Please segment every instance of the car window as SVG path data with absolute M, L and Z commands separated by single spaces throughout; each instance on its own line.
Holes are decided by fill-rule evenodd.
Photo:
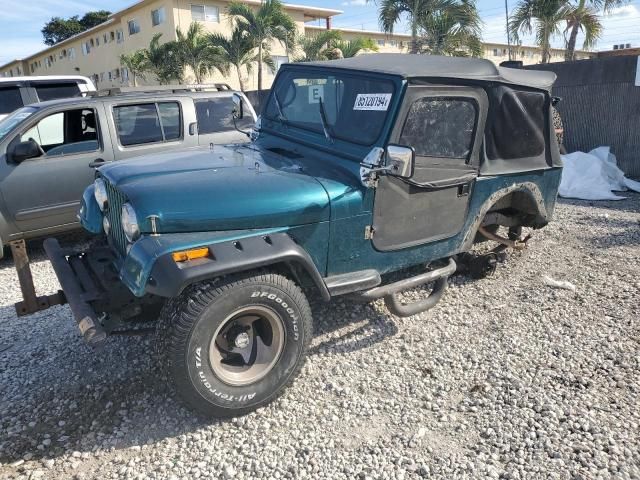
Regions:
M 206 134 L 233 130 L 235 129 L 233 121 L 232 112 L 234 108 L 233 98 L 230 96 L 194 100 L 196 111 L 199 134 Z M 244 129 L 251 128 L 254 123 L 252 115 L 246 110 L 242 119 L 236 119 L 237 128 Z
M 0 142 L 14 129 L 37 111 L 37 109 L 30 107 L 22 107 L 1 120 L 0 121 Z
M 182 137 L 180 107 L 177 102 L 161 102 L 130 105 L 114 106 L 114 119 L 120 144 L 124 146 L 130 146 L 176 140 Z
M 442 158 L 464 159 L 468 158 L 472 146 L 477 114 L 476 103 L 470 99 L 425 97 L 414 101 L 411 106 L 404 125 L 400 139 L 400 143 L 414 148 L 417 156 L 424 156 Z
M 39 83 L 34 85 L 39 101 L 45 101 L 63 98 L 67 98 L 77 96 L 81 93 L 77 83 L 47 84 L 41 84 Z
M 265 118 L 276 120 L 283 116 L 286 124 L 322 134 L 323 128 L 320 105 L 322 104 L 331 136 L 362 145 L 371 145 L 379 136 L 387 120 L 394 92 L 394 86 L 391 81 L 359 75 L 336 72 L 318 72 L 299 69 L 280 72 L 264 111 Z
M 5 115 L 10 113 L 19 108 L 23 106 L 23 104 L 19 88 L 17 87 L 9 87 L 5 88 L 0 88 L 0 114 Z
M 99 144 L 96 114 L 93 109 L 81 108 L 51 114 L 40 120 L 20 136 L 20 142 L 33 140 L 40 145 L 45 152 L 46 157 L 84 153 L 99 150 Z
M 491 159 L 512 159 L 538 157 L 545 152 L 545 132 L 546 98 L 543 92 L 520 91 L 505 87 L 492 88 L 492 98 L 493 109 L 487 129 L 486 142 L 487 156 Z

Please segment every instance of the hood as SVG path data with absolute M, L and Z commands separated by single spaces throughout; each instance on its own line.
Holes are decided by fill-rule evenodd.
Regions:
M 217 146 L 136 158 L 131 160 L 115 162 L 100 168 L 100 174 L 124 194 L 135 210 L 142 232 L 151 232 L 149 216 L 158 216 L 157 226 L 159 233 L 228 230 L 293 226 L 320 222 L 330 219 L 330 201 L 326 190 L 320 182 L 303 172 L 301 167 L 281 156 L 258 150 L 250 145 L 240 146 Z

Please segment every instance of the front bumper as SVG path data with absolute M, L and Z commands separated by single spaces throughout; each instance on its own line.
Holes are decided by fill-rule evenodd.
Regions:
M 76 322 L 85 341 L 92 345 L 98 344 L 106 338 L 107 333 L 103 327 L 97 314 L 92 305 L 93 302 L 100 300 L 104 297 L 105 289 L 93 279 L 103 277 L 105 271 L 110 265 L 111 255 L 108 249 L 101 249 L 100 255 L 93 254 L 90 258 L 84 252 L 70 251 L 63 250 L 56 239 L 51 238 L 44 240 L 44 249 L 53 267 Z

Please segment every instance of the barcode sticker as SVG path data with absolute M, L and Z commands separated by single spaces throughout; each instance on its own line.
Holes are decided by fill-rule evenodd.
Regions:
M 392 95 L 391 93 L 381 93 L 379 94 L 372 93 L 368 94 L 358 94 L 355 101 L 353 109 L 356 110 L 364 110 L 387 111 Z

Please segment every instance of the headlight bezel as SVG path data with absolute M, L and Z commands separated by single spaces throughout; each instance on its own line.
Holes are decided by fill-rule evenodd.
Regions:
M 122 208 L 121 215 L 121 225 L 127 239 L 130 243 L 134 243 L 138 238 L 139 240 L 141 234 L 138 221 L 137 216 L 133 207 L 130 203 L 125 203 Z
M 106 185 L 105 181 L 101 178 L 97 178 L 94 182 L 94 197 L 96 201 L 101 212 L 105 212 L 108 206 L 108 197 Z

